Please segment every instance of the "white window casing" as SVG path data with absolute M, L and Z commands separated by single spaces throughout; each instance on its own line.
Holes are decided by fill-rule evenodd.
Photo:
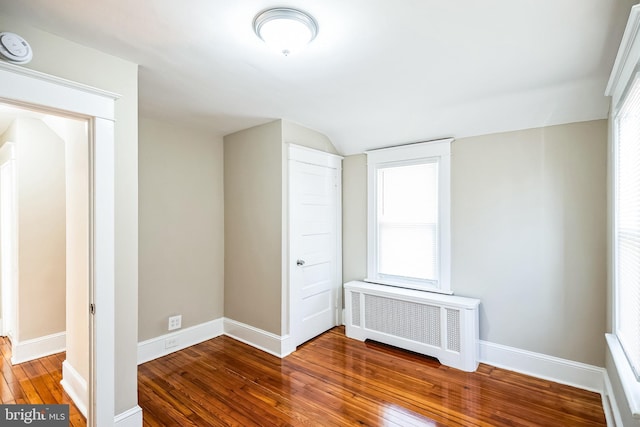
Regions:
M 632 9 L 605 94 L 612 97 L 610 147 L 611 185 L 609 189 L 612 194 L 609 210 L 611 229 L 610 277 L 612 282 L 612 332 L 605 337 L 633 418 L 640 418 L 640 195 L 640 72 L 640 5 L 635 5 Z

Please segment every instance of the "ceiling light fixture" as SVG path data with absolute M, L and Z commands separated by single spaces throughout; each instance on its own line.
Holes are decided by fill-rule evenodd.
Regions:
M 305 12 L 296 9 L 288 8 L 271 8 L 260 13 L 254 18 L 253 27 L 256 35 L 266 43 L 270 47 L 287 56 L 302 49 L 315 38 L 318 32 L 318 25 L 314 18 Z

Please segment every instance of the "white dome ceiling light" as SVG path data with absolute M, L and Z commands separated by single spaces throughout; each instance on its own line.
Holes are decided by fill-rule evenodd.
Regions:
M 318 25 L 314 18 L 305 12 L 296 9 L 288 8 L 271 8 L 260 13 L 254 18 L 253 27 L 256 35 L 266 43 L 270 47 L 286 56 L 293 53 L 297 52 L 303 48 L 315 38 L 318 32 Z

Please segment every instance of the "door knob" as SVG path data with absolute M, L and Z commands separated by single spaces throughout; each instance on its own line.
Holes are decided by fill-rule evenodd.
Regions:
M 303 266 L 305 263 L 305 261 L 300 259 L 299 258 L 296 262 L 297 266 Z

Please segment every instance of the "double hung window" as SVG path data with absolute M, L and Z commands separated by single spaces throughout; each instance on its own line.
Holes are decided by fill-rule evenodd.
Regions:
M 367 152 L 368 176 L 368 281 L 423 290 L 450 293 L 449 273 L 450 267 L 450 139 L 375 150 Z

